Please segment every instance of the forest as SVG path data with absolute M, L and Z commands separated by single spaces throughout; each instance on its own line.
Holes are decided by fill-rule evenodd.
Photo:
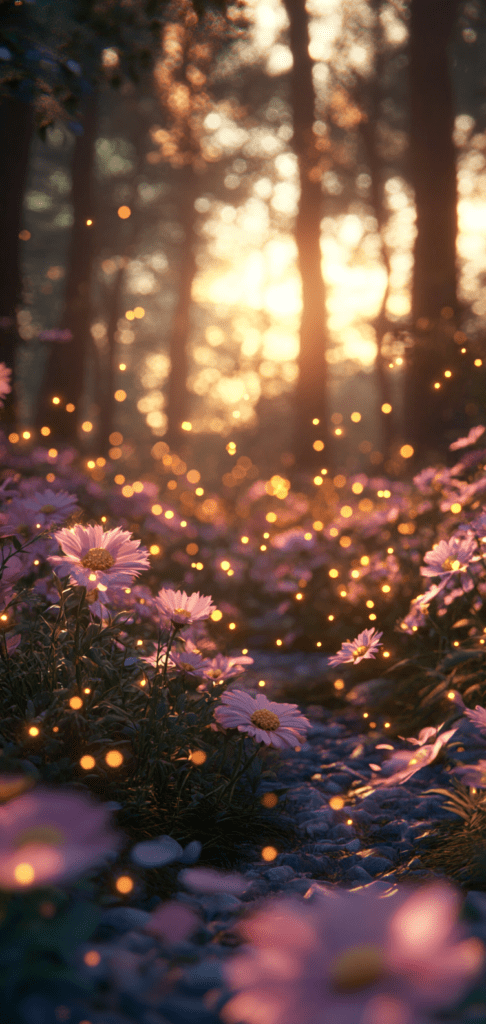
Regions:
M 17 1024 L 486 1024 L 486 0 L 0 0 L 0 694 L 0 1020 Z

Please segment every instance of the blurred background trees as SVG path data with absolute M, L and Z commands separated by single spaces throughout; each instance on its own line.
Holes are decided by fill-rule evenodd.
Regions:
M 444 457 L 451 439 L 483 416 L 483 342 L 485 326 L 484 81 L 485 10 L 483 0 L 343 0 L 241 0 L 237 3 L 101 0 L 64 0 L 56 6 L 4 0 L 0 4 L 0 118 L 7 143 L 0 158 L 1 185 L 11 200 L 1 213 L 3 275 L 0 290 L 1 358 L 14 368 L 15 392 L 3 415 L 12 434 L 71 441 L 102 462 L 114 460 L 124 480 L 136 455 L 149 465 L 151 449 L 160 441 L 181 454 L 192 449 L 218 468 L 230 441 L 264 466 L 279 457 L 283 473 L 340 466 L 354 472 L 401 474 L 416 459 Z

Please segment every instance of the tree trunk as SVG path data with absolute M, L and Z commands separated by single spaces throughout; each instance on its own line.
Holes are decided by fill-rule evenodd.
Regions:
M 454 103 L 448 55 L 448 46 L 458 13 L 458 0 L 410 0 L 410 176 L 415 192 L 417 236 L 415 241 L 412 292 L 412 314 L 414 329 L 414 342 L 405 385 L 405 409 L 408 417 L 407 440 L 411 441 L 418 459 L 437 456 L 446 450 L 445 430 L 451 426 L 454 384 L 444 383 L 443 370 L 449 368 L 453 371 L 458 364 L 457 349 L 453 339 L 457 302 L 456 240 L 457 234 L 457 191 L 455 149 L 452 136 L 454 125 Z M 434 390 L 434 382 L 442 386 Z
M 16 319 L 16 313 L 22 297 L 22 279 L 20 263 L 20 246 L 27 243 L 19 239 L 19 233 L 22 229 L 22 204 L 28 165 L 29 149 L 34 123 L 32 107 L 13 96 L 3 96 L 0 100 L 0 136 L 3 141 L 0 168 L 0 188 L 3 199 L 0 205 L 0 361 L 5 362 L 14 372 L 16 350 L 19 340 Z M 2 419 L 13 424 L 16 416 L 15 381 L 12 392 L 6 401 Z
M 54 438 L 74 444 L 77 442 L 80 408 L 84 387 L 87 354 L 91 343 L 91 290 L 90 286 L 94 251 L 94 170 L 97 117 L 97 97 L 93 94 L 86 103 L 83 121 L 83 134 L 77 137 L 74 147 L 72 177 L 72 198 L 74 222 L 72 227 L 65 296 L 65 308 L 63 328 L 71 333 L 71 340 L 62 343 L 52 344 L 43 391 L 45 405 L 39 410 L 38 418 L 51 427 Z M 75 405 L 75 412 L 65 412 L 68 404 Z M 52 402 L 53 397 L 59 397 L 62 401 L 54 406 Z
M 178 212 L 178 218 L 185 235 L 180 270 L 178 295 L 169 342 L 169 353 L 171 365 L 167 394 L 168 429 L 164 439 L 171 447 L 180 451 L 187 443 L 187 434 L 182 428 L 182 423 L 189 420 L 190 396 L 187 386 L 188 364 L 188 344 L 190 328 L 191 295 L 193 283 L 197 268 L 196 259 L 196 249 L 197 237 L 195 229 L 196 217 L 194 202 L 200 186 L 200 182 L 191 165 L 179 171 L 181 190 L 181 206 Z
M 326 356 L 329 340 L 326 323 L 325 288 L 321 270 L 320 226 L 322 203 L 322 191 L 313 131 L 315 99 L 312 76 L 312 60 L 309 53 L 309 19 L 304 0 L 283 0 L 290 23 L 289 42 L 293 58 L 293 66 L 290 77 L 290 97 L 293 115 L 293 148 L 298 161 L 300 188 L 300 198 L 295 230 L 303 302 L 300 329 L 299 377 L 295 392 L 294 451 L 297 469 L 310 469 L 329 461 L 332 454 L 330 447 L 329 419 L 327 405 L 328 369 Z M 323 441 L 326 449 L 322 454 L 313 448 L 314 441 Z M 314 426 L 313 419 L 320 421 Z

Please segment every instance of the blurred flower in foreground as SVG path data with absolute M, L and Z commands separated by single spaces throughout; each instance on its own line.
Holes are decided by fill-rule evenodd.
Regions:
M 152 913 L 143 930 L 168 945 L 184 941 L 201 926 L 201 919 L 191 908 L 175 900 L 171 900 L 160 904 Z
M 473 559 L 477 548 L 475 537 L 469 537 L 463 540 L 454 536 L 448 541 L 442 540 L 433 545 L 433 549 L 425 554 L 424 560 L 427 564 L 420 568 L 421 575 L 430 577 L 441 576 L 450 576 L 455 572 L 464 572 Z
M 341 649 L 336 655 L 329 658 L 329 665 L 351 662 L 357 664 L 363 659 L 374 658 L 381 644 L 382 632 L 378 632 L 373 628 L 363 630 L 355 640 L 343 642 Z
M 393 786 L 405 782 L 413 775 L 427 765 L 432 763 L 457 730 L 458 726 L 440 735 L 437 735 L 443 724 L 436 727 L 428 727 L 421 730 L 418 738 L 405 738 L 417 748 L 412 751 L 407 750 L 395 751 L 380 770 L 384 769 L 387 775 L 386 781 L 381 779 L 374 780 L 373 784 L 379 786 Z M 428 741 L 433 738 L 434 742 L 428 743 Z
M 293 748 L 305 738 L 305 732 L 312 724 L 302 715 L 295 704 L 282 704 L 269 701 L 264 694 L 258 694 L 254 697 L 244 691 L 234 690 L 221 695 L 221 704 L 214 710 L 214 716 L 219 725 L 229 728 L 235 728 L 252 736 L 256 741 L 279 748 L 289 747 Z M 304 729 L 304 735 L 299 734 Z
M 5 396 L 11 392 L 11 370 L 4 362 L 0 362 L 0 409 L 3 405 Z
M 486 428 L 481 425 L 470 428 L 467 436 L 458 439 L 449 445 L 449 450 L 458 450 L 469 446 L 475 443 L 484 432 Z
M 386 899 L 380 897 L 376 889 L 352 893 L 314 885 L 309 903 L 277 898 L 235 927 L 248 944 L 224 964 L 223 970 L 230 987 L 237 992 L 220 1011 L 225 1024 L 321 1024 L 325 1021 L 334 1024 L 416 1024 L 423 1021 L 423 1013 L 447 1007 L 461 997 L 484 963 L 485 954 L 482 942 L 476 938 L 466 938 L 457 921 L 461 899 L 459 894 L 445 883 L 437 883 L 420 889 L 382 892 Z
M 81 793 L 60 789 L 52 790 L 40 787 L 13 800 L 0 807 L 0 890 L 19 890 L 61 883 L 80 875 L 117 850 L 122 838 L 110 828 L 110 811 L 103 804 L 96 804 Z
M 150 566 L 147 549 L 140 547 L 140 540 L 134 540 L 130 534 L 119 527 L 111 530 L 103 531 L 102 525 L 86 526 L 77 525 L 72 528 L 64 528 L 53 534 L 64 552 L 63 556 L 50 556 L 49 560 L 59 575 L 71 574 L 72 581 L 90 590 L 126 586 L 142 571 Z
M 215 609 L 210 597 L 202 595 L 198 592 L 193 592 L 190 596 L 184 591 L 173 591 L 162 588 L 155 599 L 155 604 L 166 620 L 170 620 L 173 624 L 184 625 L 189 625 L 198 620 L 208 618 Z

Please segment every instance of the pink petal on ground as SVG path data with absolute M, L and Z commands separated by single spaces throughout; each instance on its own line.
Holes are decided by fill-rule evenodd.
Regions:
M 223 893 L 238 896 L 247 890 L 252 883 L 239 874 L 226 874 L 210 868 L 186 868 L 179 873 L 178 878 L 187 888 L 195 892 L 207 894 L 216 894 Z

